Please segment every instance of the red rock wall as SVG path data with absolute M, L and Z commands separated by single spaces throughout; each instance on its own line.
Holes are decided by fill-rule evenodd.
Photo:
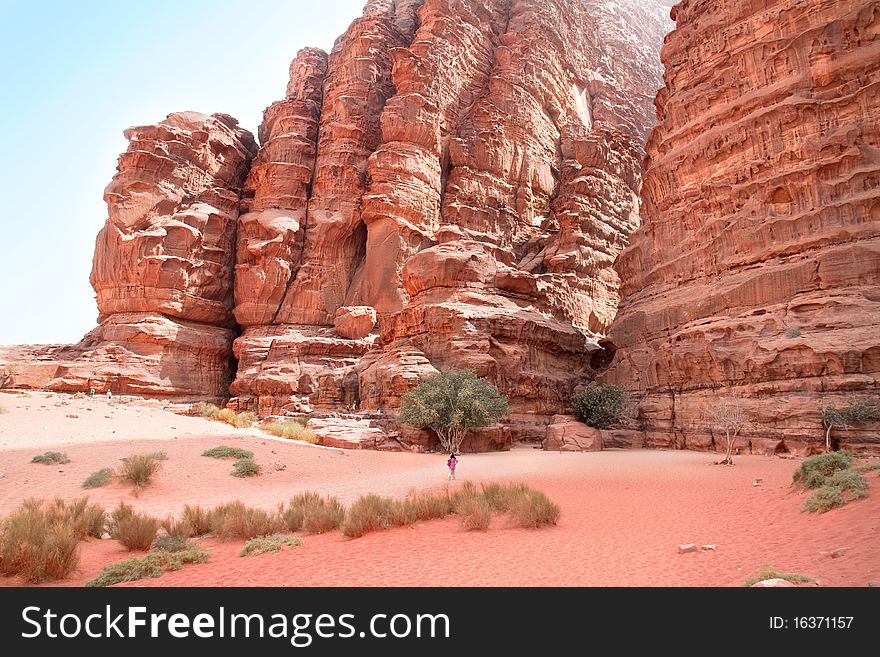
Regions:
M 104 193 L 110 216 L 97 238 L 91 280 L 97 296 L 100 325 L 76 345 L 30 349 L 18 364 L 10 364 L 7 385 L 74 391 L 91 390 L 181 399 L 212 399 L 225 397 L 232 376 L 233 302 L 234 249 L 241 188 L 256 145 L 250 133 L 237 127 L 237 121 L 229 116 L 185 112 L 172 114 L 158 124 L 129 128 L 125 133 L 130 145 L 120 157 L 116 174 Z
M 720 438 L 707 415 L 716 398 L 733 392 L 741 397 L 751 423 L 741 441 L 745 449 L 809 451 L 822 444 L 821 406 L 877 391 L 880 368 L 880 30 L 880 4 L 867 0 L 783 0 L 776 2 L 682 2 L 673 10 L 677 23 L 662 52 L 666 82 L 656 99 L 659 121 L 648 142 L 641 225 L 615 266 L 622 281 L 620 310 L 608 337 L 614 360 L 604 379 L 625 385 L 641 400 L 640 419 L 652 445 L 704 448 Z M 877 425 L 837 433 L 844 447 L 880 451 Z
M 372 2 L 336 44 L 324 71 L 317 65 L 294 65 L 285 112 L 302 118 L 297 148 L 275 153 L 278 109 L 269 108 L 261 134 L 267 138 L 256 163 L 301 162 L 294 170 L 296 195 L 273 197 L 273 179 L 254 167 L 247 186 L 255 191 L 252 211 L 244 215 L 239 235 L 235 314 L 246 330 L 234 344 L 240 367 L 232 389 L 233 404 L 265 413 L 330 408 L 355 402 L 366 408 L 396 409 L 400 395 L 436 369 L 471 367 L 496 381 L 522 420 L 562 412 L 574 386 L 591 374 L 587 355 L 614 315 L 619 281 L 610 265 L 637 224 L 642 144 L 653 117 L 651 95 L 660 83 L 657 53 L 668 23 L 665 9 L 630 0 L 618 3 L 506 0 L 430 0 L 406 2 Z M 379 335 L 346 341 L 331 327 L 340 306 L 371 306 L 379 315 Z M 318 54 L 300 55 L 296 61 L 320 62 Z M 262 199 L 275 198 L 268 210 Z

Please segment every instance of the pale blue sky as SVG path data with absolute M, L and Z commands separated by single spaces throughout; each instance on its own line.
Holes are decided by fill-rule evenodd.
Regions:
M 264 108 L 285 93 L 289 62 L 300 48 L 314 45 L 329 51 L 334 41 L 361 12 L 366 0 L 150 0 L 0 1 L 0 127 L 2 134 L 0 164 L 0 227 L 5 243 L 0 260 L 0 344 L 76 341 L 95 325 L 97 310 L 88 280 L 95 237 L 107 217 L 102 193 L 115 171 L 117 155 L 127 146 L 122 131 L 129 126 L 158 121 L 172 111 L 228 112 L 255 134 Z

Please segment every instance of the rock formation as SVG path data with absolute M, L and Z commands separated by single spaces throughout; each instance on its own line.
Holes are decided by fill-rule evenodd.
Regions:
M 158 124 L 126 129 L 129 148 L 120 156 L 117 173 L 104 192 L 110 216 L 97 238 L 91 280 L 97 295 L 100 325 L 76 345 L 33 348 L 22 362 L 8 364 L 8 385 L 27 385 L 55 390 L 94 390 L 183 399 L 224 398 L 231 378 L 231 345 L 236 333 L 232 314 L 234 251 L 240 191 L 256 145 L 250 133 L 237 127 L 237 121 L 225 114 L 173 113 Z
M 539 438 L 553 414 L 564 411 L 573 388 L 590 376 L 588 352 L 610 323 L 616 308 L 618 279 L 610 265 L 637 224 L 642 146 L 652 120 L 651 99 L 660 82 L 657 53 L 668 24 L 664 8 L 630 0 L 618 3 L 508 0 L 373 0 L 328 55 L 308 48 L 294 60 L 286 98 L 268 109 L 259 134 L 263 145 L 248 178 L 238 237 L 235 316 L 244 331 L 234 344 L 238 365 L 231 405 L 268 415 L 359 404 L 362 409 L 396 409 L 401 395 L 426 375 L 445 368 L 469 367 L 492 379 L 509 398 L 521 432 Z M 366 335 L 337 314 L 352 306 L 375 310 L 379 330 Z
M 98 296 L 101 326 L 78 346 L 37 350 L 42 375 L 30 368 L 28 386 L 51 370 L 46 387 L 72 390 L 115 385 L 117 391 L 195 399 L 221 396 L 234 369 L 230 406 L 268 416 L 303 412 L 326 413 L 348 406 L 374 411 L 385 435 L 406 445 L 427 445 L 427 435 L 388 424 L 404 393 L 425 376 L 442 369 L 468 367 L 490 378 L 510 399 L 514 423 L 485 431 L 471 442 L 486 449 L 502 448 L 523 437 L 542 439 L 553 416 L 565 412 L 573 389 L 593 376 L 589 357 L 615 316 L 619 280 L 611 265 L 638 223 L 643 145 L 654 118 L 652 98 L 662 79 L 658 51 L 670 23 L 666 6 L 635 0 L 371 0 L 329 54 L 307 47 L 293 61 L 285 97 L 265 110 L 259 147 L 227 117 L 176 113 L 157 125 L 129 130 L 131 144 L 106 195 L 111 217 L 98 239 L 92 281 Z M 21 370 L 11 372 L 13 386 L 25 381 Z
M 738 395 L 747 419 L 739 445 L 754 452 L 807 451 L 822 446 L 821 408 L 877 391 L 880 368 L 880 38 L 880 5 L 869 0 L 782 0 L 776 3 L 684 1 L 672 10 L 677 26 L 664 45 L 665 85 L 656 98 L 659 122 L 648 141 L 641 224 L 615 266 L 621 280 L 621 305 L 605 345 L 613 361 L 603 380 L 624 384 L 640 400 L 639 417 L 648 445 L 705 448 L 722 441 L 710 415 L 719 397 Z M 877 425 L 836 432 L 842 446 L 857 450 L 880 451 Z

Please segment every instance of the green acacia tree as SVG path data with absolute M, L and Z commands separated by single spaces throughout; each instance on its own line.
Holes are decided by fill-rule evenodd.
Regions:
M 831 451 L 831 435 L 832 429 L 837 428 L 845 430 L 851 426 L 871 421 L 880 418 L 880 406 L 875 399 L 868 398 L 862 399 L 850 399 L 845 407 L 839 408 L 825 406 L 822 410 L 822 418 L 823 424 L 826 429 L 825 435 L 826 451 Z
M 436 432 L 445 451 L 457 453 L 469 430 L 486 426 L 508 413 L 508 400 L 498 392 L 496 387 L 470 370 L 453 370 L 429 376 L 417 386 L 403 396 L 401 410 L 398 418 L 400 422 L 421 428 L 430 428 Z

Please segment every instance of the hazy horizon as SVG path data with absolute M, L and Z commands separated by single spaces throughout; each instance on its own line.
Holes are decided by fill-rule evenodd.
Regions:
M 6 207 L 2 221 L 4 232 L 10 239 L 0 265 L 6 320 L 0 328 L 0 344 L 76 342 L 96 325 L 97 309 L 89 281 L 95 238 L 108 216 L 102 193 L 116 171 L 117 157 L 128 146 L 122 132 L 129 126 L 155 123 L 174 111 L 226 112 L 255 135 L 265 107 L 284 96 L 290 62 L 301 47 L 314 46 L 327 50 L 361 12 L 366 0 L 326 0 L 317 5 L 303 0 L 188 0 L 184 3 L 150 0 L 135 5 L 96 0 L 61 5 L 45 1 L 22 4 L 0 0 L 0 81 L 7 92 L 0 114 L 5 129 L 7 152 L 0 165 Z

